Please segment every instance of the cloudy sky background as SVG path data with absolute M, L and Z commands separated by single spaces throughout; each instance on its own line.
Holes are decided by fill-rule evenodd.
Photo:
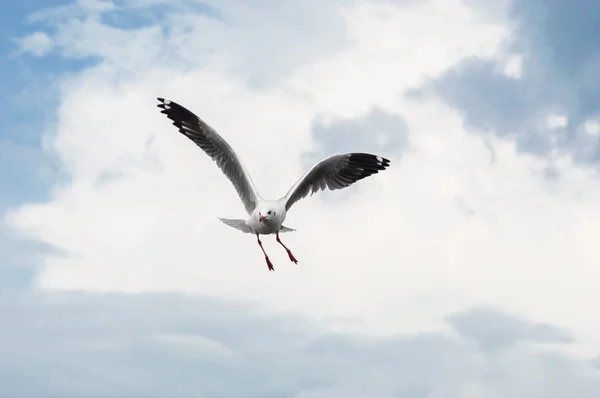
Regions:
M 599 281 L 600 189 L 597 172 L 600 161 L 600 5 L 594 0 L 563 0 L 289 1 L 84 0 L 78 2 L 32 1 L 10 5 L 0 17 L 3 110 L 0 121 L 0 397 L 340 397 L 597 397 L 600 390 L 600 318 L 595 316 Z M 208 157 L 181 135 L 156 108 L 156 96 L 178 101 L 205 119 L 227 139 L 243 159 L 263 197 L 279 198 L 318 159 L 342 151 L 370 151 L 391 159 L 393 167 L 344 191 L 322 192 L 293 206 L 285 224 L 299 231 L 283 236 L 300 262 L 295 266 L 272 237 L 262 239 L 277 271 L 269 273 L 254 239 L 220 223 L 216 217 L 239 218 L 245 214 L 234 190 Z

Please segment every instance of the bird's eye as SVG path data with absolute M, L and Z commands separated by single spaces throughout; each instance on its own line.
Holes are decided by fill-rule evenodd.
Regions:
M 269 211 L 266 213 L 270 215 L 272 212 L 273 211 Z

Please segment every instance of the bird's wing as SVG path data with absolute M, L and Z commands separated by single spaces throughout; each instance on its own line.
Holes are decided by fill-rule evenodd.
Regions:
M 344 188 L 349 186 L 357 181 L 386 169 L 389 165 L 390 161 L 382 157 L 370 154 L 362 153 L 350 153 L 332 156 L 319 162 L 306 172 L 281 200 L 285 201 L 285 207 L 287 211 L 294 203 L 308 195 L 327 188 L 334 190 Z
M 161 113 L 165 114 L 179 130 L 178 131 L 190 139 L 215 161 L 217 165 L 234 186 L 248 214 L 252 213 L 258 200 L 259 196 L 249 174 L 236 154 L 229 144 L 211 127 L 189 110 L 174 102 L 163 98 L 157 98 L 160 102 L 157 106 L 162 109 Z
M 255 233 L 253 229 L 249 226 L 246 224 L 245 220 L 239 219 L 230 219 L 220 218 L 219 216 L 219 220 L 229 226 L 237 229 L 245 233 L 255 234 L 253 233 Z

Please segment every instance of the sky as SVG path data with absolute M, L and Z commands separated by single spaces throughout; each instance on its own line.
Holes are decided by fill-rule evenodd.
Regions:
M 600 260 L 595 244 L 600 231 L 598 168 L 600 164 L 600 4 L 591 0 L 423 0 L 191 1 L 187 0 L 57 1 L 10 3 L 0 17 L 0 71 L 4 112 L 0 112 L 0 389 L 0 397 L 293 397 L 496 398 L 597 397 L 600 390 L 600 320 L 594 316 Z M 235 191 L 208 156 L 179 133 L 158 110 L 156 97 L 169 98 L 192 110 L 218 131 L 239 154 L 263 197 L 279 199 L 315 161 L 340 152 L 370 152 L 391 159 L 391 168 L 341 191 L 320 192 L 295 204 L 284 224 L 297 230 L 281 237 L 300 262 L 293 264 L 272 236 L 261 238 L 276 270 L 270 273 L 255 239 L 221 223 L 217 217 L 242 218 L 245 213 Z

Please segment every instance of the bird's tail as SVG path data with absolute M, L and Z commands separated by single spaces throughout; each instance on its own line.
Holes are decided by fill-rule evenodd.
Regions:
M 247 225 L 245 220 L 241 219 L 228 219 L 219 217 L 219 220 L 229 226 L 239 230 L 245 233 L 255 234 L 252 228 Z M 283 233 L 296 231 L 295 229 L 289 228 L 282 225 L 279 232 Z

